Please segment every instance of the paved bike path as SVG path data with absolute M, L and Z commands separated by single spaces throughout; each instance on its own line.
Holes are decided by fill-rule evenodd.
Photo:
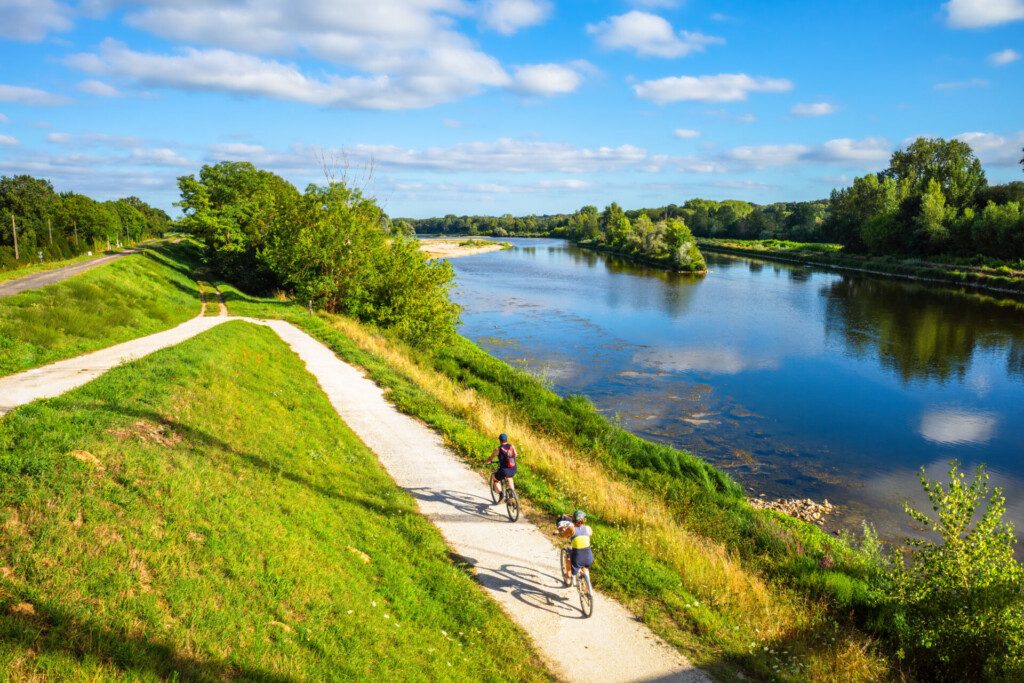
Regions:
M 140 253 L 143 249 L 138 247 L 103 256 L 79 263 L 31 274 L 24 277 L 0 283 L 0 297 L 10 296 L 66 280 L 72 277 L 92 269 L 129 255 Z
M 356 368 L 340 360 L 329 348 L 289 323 L 280 320 L 260 321 L 234 317 L 197 317 L 170 330 L 78 357 L 0 379 L 0 414 L 39 398 L 53 397 L 84 384 L 117 365 L 180 342 L 227 321 L 242 320 L 268 326 L 303 360 L 342 419 L 376 455 L 398 485 L 415 497 L 420 511 L 439 529 L 459 561 L 472 565 L 479 583 L 529 635 L 551 669 L 562 679 L 573 681 L 708 681 L 706 675 L 656 636 L 621 605 L 597 591 L 593 616 L 585 619 L 580 611 L 577 590 L 561 586 L 557 547 L 550 536 L 524 520 L 510 524 L 503 506 L 492 506 L 484 479 L 444 446 L 439 436 L 420 422 L 400 412 L 384 399 L 384 392 Z M 600 568 L 596 568 L 595 583 L 600 586 Z M 500 653 L 496 653 L 495 666 L 500 667 Z

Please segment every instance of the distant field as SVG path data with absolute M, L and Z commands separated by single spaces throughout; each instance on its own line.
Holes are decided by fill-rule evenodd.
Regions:
M 171 327 L 198 314 L 200 309 L 198 290 L 191 274 L 199 259 L 199 249 L 193 245 L 184 242 L 151 248 L 140 254 L 126 257 L 54 285 L 0 299 L 0 376 L 5 375 L 102 348 Z
M 11 679 L 254 680 L 545 680 L 549 678 L 520 632 L 449 557 L 439 533 L 416 512 L 413 499 L 395 486 L 372 454 L 343 424 L 302 364 L 271 331 L 242 323 L 229 323 L 178 346 L 117 369 L 77 391 L 18 409 L 0 422 L 0 667 Z

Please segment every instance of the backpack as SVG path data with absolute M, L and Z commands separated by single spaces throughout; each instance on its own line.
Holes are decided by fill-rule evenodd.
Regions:
M 499 457 L 502 467 L 508 469 L 512 469 L 516 468 L 516 454 L 512 444 L 504 444 L 499 447 Z

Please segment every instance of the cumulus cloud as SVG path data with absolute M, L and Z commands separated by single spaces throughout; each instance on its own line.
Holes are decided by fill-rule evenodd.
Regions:
M 827 102 L 819 102 L 817 103 L 803 103 L 797 104 L 791 109 L 791 113 L 798 116 L 806 116 L 811 117 L 828 115 L 836 112 L 837 110 L 835 106 Z
M 746 100 L 749 93 L 758 92 L 776 93 L 790 91 L 794 86 L 789 80 L 772 78 L 754 77 L 742 73 L 701 76 L 687 76 L 671 77 L 641 82 L 633 87 L 637 97 L 660 104 L 681 101 L 727 102 Z
M 516 88 L 525 93 L 548 96 L 572 92 L 578 88 L 583 79 L 579 72 L 569 67 L 558 64 L 535 64 L 516 68 L 514 78 Z
M 701 135 L 700 131 L 692 129 L 682 128 L 676 128 L 673 133 L 675 137 L 682 139 L 692 139 L 700 136 Z
M 523 28 L 543 23 L 549 16 L 552 8 L 551 3 L 544 0 L 489 0 L 484 3 L 481 19 L 486 26 L 504 35 L 511 35 Z
M 893 149 L 891 144 L 888 140 L 878 137 L 868 137 L 861 140 L 855 140 L 848 138 L 840 138 L 827 141 L 808 154 L 810 159 L 828 162 L 879 162 L 888 160 L 891 156 Z
M 436 73 L 410 73 L 401 78 L 391 78 L 385 75 L 314 78 L 303 73 L 294 65 L 223 49 L 184 48 L 171 55 L 134 51 L 116 41 L 107 39 L 97 53 L 79 53 L 66 58 L 66 64 L 91 73 L 120 77 L 142 85 L 197 90 L 210 90 L 296 101 L 314 105 L 374 109 L 394 109 L 426 107 L 477 91 L 482 85 L 507 85 L 510 78 L 495 60 L 479 53 L 468 61 L 459 61 L 468 56 L 455 52 L 446 54 L 441 47 L 433 56 L 447 67 Z
M 14 146 L 18 145 L 18 141 L 15 137 L 8 135 L 0 134 L 0 146 Z
M 969 144 L 977 157 L 986 165 L 1013 167 L 1019 162 L 1022 147 L 1024 147 L 1024 130 L 1005 136 L 990 132 L 964 132 L 954 137 Z
M 80 82 L 76 87 L 79 91 L 99 97 L 117 97 L 121 96 L 120 90 L 108 84 L 98 80 L 91 79 Z
M 943 5 L 947 13 L 947 24 L 954 28 L 979 28 L 993 26 L 1024 19 L 1024 0 L 951 0 Z
M 988 58 L 989 63 L 995 66 L 1003 66 L 1019 60 L 1021 56 L 1017 51 L 1009 48 L 990 54 Z
M 57 144 L 68 144 L 72 139 L 71 134 L 63 132 L 52 132 L 47 135 L 47 141 Z
M 56 106 L 65 104 L 69 101 L 67 98 L 60 96 L 38 89 L 29 87 L 0 84 L 0 101 L 39 106 Z
M 0 0 L 0 37 L 29 42 L 41 41 L 49 32 L 69 30 L 72 24 L 71 20 L 72 10 L 68 5 L 50 0 Z
M 722 38 L 682 30 L 677 33 L 668 21 L 657 15 L 635 10 L 622 15 L 614 16 L 596 24 L 588 24 L 587 32 L 595 35 L 599 44 L 606 49 L 632 49 L 640 56 L 679 57 L 704 50 L 708 45 L 724 43 Z

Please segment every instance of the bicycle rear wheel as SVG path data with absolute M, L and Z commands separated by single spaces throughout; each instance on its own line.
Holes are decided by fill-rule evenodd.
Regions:
M 510 519 L 513 523 L 518 520 L 520 512 L 520 507 L 517 494 L 513 487 L 507 487 L 505 496 L 507 512 Z
M 593 595 L 592 588 L 589 577 L 589 572 L 585 569 L 581 569 L 578 578 L 578 587 L 581 605 L 581 609 L 585 617 L 590 617 L 593 612 Z
M 502 483 L 494 478 L 493 473 L 489 479 L 489 485 L 491 497 L 494 504 L 497 504 L 501 498 L 501 491 Z
M 563 584 L 566 587 L 570 586 L 572 581 L 571 566 L 570 554 L 568 548 L 561 548 L 559 556 L 559 561 L 561 569 Z

